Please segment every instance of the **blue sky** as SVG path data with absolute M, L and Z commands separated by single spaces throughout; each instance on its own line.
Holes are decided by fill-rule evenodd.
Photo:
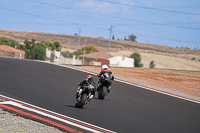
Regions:
M 79 28 L 81 28 L 81 36 L 103 37 L 108 39 L 111 25 L 113 26 L 112 30 L 112 34 L 115 38 L 124 39 L 124 37 L 128 38 L 129 35 L 133 34 L 137 37 L 136 42 L 156 44 L 165 46 L 180 47 L 200 48 L 200 0 L 122 0 L 55 0 L 1 0 L 0 9 L 0 29 L 6 30 L 27 31 L 32 31 L 73 35 L 79 32 Z

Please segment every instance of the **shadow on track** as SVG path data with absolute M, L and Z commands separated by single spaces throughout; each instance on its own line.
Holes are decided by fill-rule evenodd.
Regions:
M 64 105 L 64 106 L 72 108 L 82 109 L 86 109 L 84 107 L 82 108 L 75 107 L 73 104 L 73 106 L 71 105 Z

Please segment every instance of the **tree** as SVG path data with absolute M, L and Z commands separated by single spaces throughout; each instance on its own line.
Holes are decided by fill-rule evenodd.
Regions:
M 136 52 L 132 54 L 131 53 L 130 58 L 133 58 L 134 60 L 134 66 L 137 67 L 143 67 L 143 64 L 139 63 L 141 62 L 141 57 L 139 53 Z
M 41 43 L 38 43 L 34 45 L 31 50 L 31 57 L 32 59 L 41 60 L 45 60 L 46 54 L 46 46 L 45 45 Z
M 30 51 L 30 50 L 26 48 L 26 46 L 20 44 L 16 41 L 11 39 L 5 38 L 7 37 L 4 37 L 0 38 L 0 45 L 7 45 L 15 48 L 16 45 L 16 48 L 21 50 L 24 51 L 25 51 L 26 55 L 25 53 L 25 58 L 28 59 L 29 59 Z M 25 42 L 28 42 L 26 38 Z
M 115 38 L 113 34 L 112 40 L 115 40 Z
M 149 68 L 154 68 L 155 66 L 154 61 L 152 60 L 149 65 Z
M 127 41 L 126 36 L 124 38 L 125 41 Z
M 60 51 L 62 47 L 62 46 L 59 40 L 57 40 L 53 42 L 54 47 L 55 45 L 55 50 L 58 51 Z
M 130 35 L 128 40 L 130 41 L 137 42 L 135 40 L 137 37 L 133 35 Z
M 36 45 L 35 41 L 36 43 L 36 39 L 33 39 L 33 37 L 31 42 L 26 39 L 24 42 L 25 46 L 27 49 L 32 49 L 30 48 L 35 46 L 33 45 Z
M 35 41 L 36 43 L 36 39 L 33 39 L 32 37 L 32 41 L 28 41 L 26 38 L 24 42 L 26 50 L 25 51 L 26 53 L 25 58 L 28 59 L 35 59 L 35 55 L 33 58 L 34 52 L 33 50 L 32 50 L 36 44 Z M 32 52 L 33 52 L 33 53 L 32 54 Z
M 82 48 L 74 52 L 74 54 L 77 58 L 79 55 L 85 54 L 88 54 L 92 52 L 94 53 L 95 52 L 99 52 L 96 48 L 95 46 L 91 45 L 83 47 Z
M 53 50 L 60 51 L 62 48 L 62 46 L 59 40 L 57 40 L 53 42 L 50 41 L 52 40 L 42 40 L 41 43 L 45 44 L 47 48 L 53 51 Z
M 18 42 L 12 39 L 9 39 L 5 37 L 1 37 L 0 40 L 0 45 L 5 45 L 10 46 L 15 48 L 15 46 L 19 47 L 20 45 Z
M 47 48 L 51 50 L 55 50 L 56 49 L 55 45 L 50 41 L 52 40 L 42 40 L 41 43 L 45 44 Z
M 26 39 L 24 42 L 26 49 L 30 49 L 31 47 L 31 42 Z
M 31 43 L 32 45 L 35 44 L 36 40 L 37 39 L 32 38 L 32 42 Z
M 84 49 L 85 49 L 85 53 L 88 54 L 92 52 L 94 53 L 95 52 L 99 52 L 96 48 L 95 46 L 92 45 L 86 46 L 81 49 L 84 53 Z
M 73 53 L 71 53 L 68 51 L 63 51 L 65 52 L 61 52 L 62 56 L 64 56 L 66 58 L 73 58 Z

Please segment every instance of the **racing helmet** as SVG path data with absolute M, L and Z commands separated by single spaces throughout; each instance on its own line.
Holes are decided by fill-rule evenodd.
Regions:
M 92 76 L 90 75 L 89 74 L 86 78 L 87 82 L 91 85 L 95 86 L 95 84 Z
M 89 74 L 86 78 L 87 81 L 89 78 L 94 78 L 90 75 Z
M 107 69 L 108 69 L 108 66 L 107 65 L 103 65 L 102 68 L 102 70 Z

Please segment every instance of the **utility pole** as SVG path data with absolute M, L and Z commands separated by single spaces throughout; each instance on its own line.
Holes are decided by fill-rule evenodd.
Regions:
M 84 59 L 85 54 L 86 42 L 86 37 L 85 39 L 85 44 L 84 51 L 83 62 L 83 66 L 85 64 Z
M 108 53 L 110 52 L 110 42 L 112 31 L 112 24 L 110 30 L 109 28 L 110 31 L 109 40 Z
M 80 36 L 81 28 L 79 28 L 79 32 L 78 45 L 78 49 L 79 51 L 80 43 Z

